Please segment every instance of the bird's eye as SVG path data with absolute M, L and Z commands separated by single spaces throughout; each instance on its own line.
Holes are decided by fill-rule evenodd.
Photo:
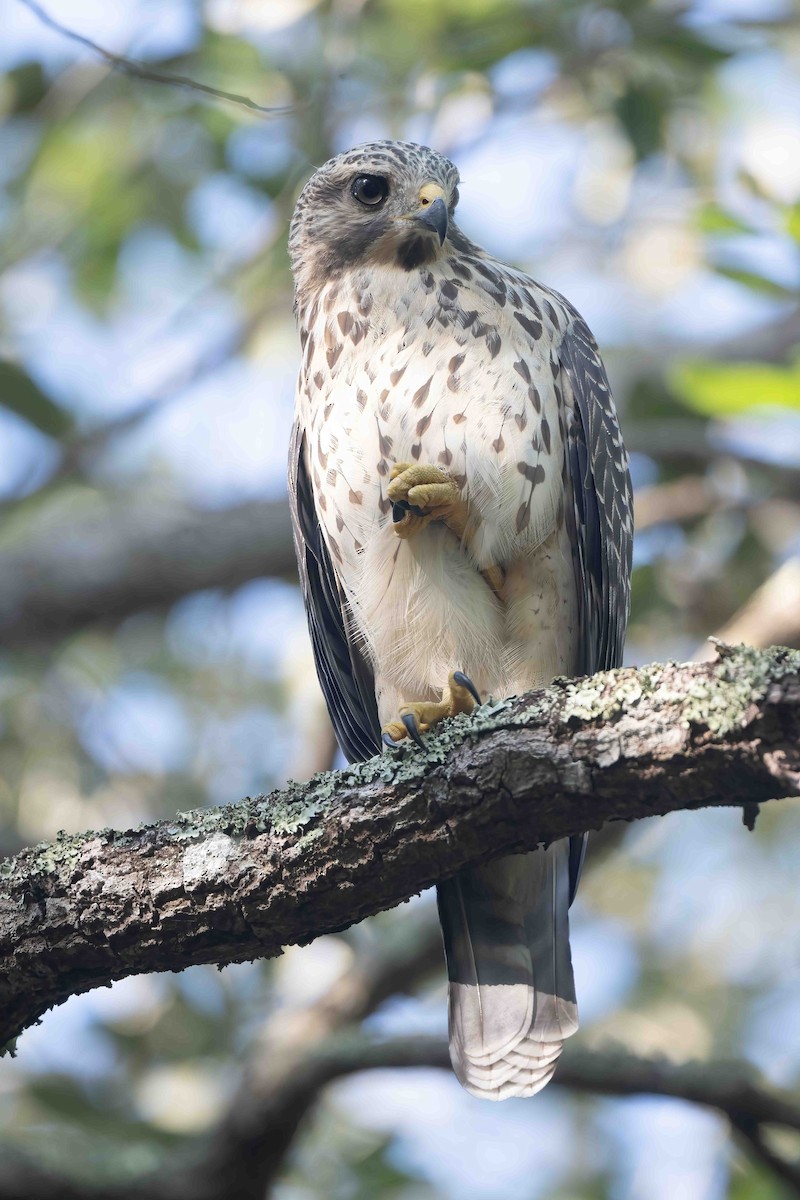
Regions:
M 383 203 L 388 194 L 388 184 L 385 178 L 372 175 L 358 176 L 352 183 L 351 191 L 354 198 L 361 204 L 368 207 L 376 207 Z

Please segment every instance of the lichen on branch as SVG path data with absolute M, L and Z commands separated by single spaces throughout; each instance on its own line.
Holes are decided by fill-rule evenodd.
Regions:
M 486 705 L 470 716 L 454 717 L 427 738 L 424 753 L 410 744 L 339 772 L 325 773 L 273 793 L 130 830 L 62 837 L 0 863 L 0 1044 L 69 996 L 132 974 L 275 955 L 287 944 L 304 943 L 389 907 L 467 866 L 595 828 L 612 819 L 629 820 L 709 805 L 739 805 L 749 812 L 763 800 L 800 794 L 800 653 L 782 649 L 760 650 L 723 648 L 718 662 L 623 669 L 576 681 L 557 679 L 549 688 Z

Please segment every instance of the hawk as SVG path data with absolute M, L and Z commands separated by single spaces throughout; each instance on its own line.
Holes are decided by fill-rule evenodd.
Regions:
M 605 371 L 592 334 L 565 298 L 499 261 L 465 237 L 454 221 L 459 179 L 456 166 L 427 146 L 381 140 L 340 154 L 315 172 L 299 196 L 289 235 L 302 354 L 288 480 L 295 542 L 317 671 L 340 745 L 350 761 L 363 760 L 408 736 L 417 741 L 431 726 L 492 694 L 507 696 L 549 683 L 556 675 L 583 675 L 620 665 L 628 612 L 633 507 L 627 460 Z M 536 1094 L 552 1076 L 564 1040 L 578 1028 L 567 919 L 585 850 L 583 837 L 462 872 L 437 888 L 448 972 L 450 1052 L 457 1078 L 473 1095 L 494 1100 Z

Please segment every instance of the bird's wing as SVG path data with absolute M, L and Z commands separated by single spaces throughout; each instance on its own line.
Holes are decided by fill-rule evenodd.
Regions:
M 567 301 L 559 297 L 571 319 L 560 348 L 560 362 L 572 391 L 572 412 L 567 414 L 566 458 L 571 496 L 565 497 L 573 554 L 581 624 L 581 642 L 577 670 L 586 675 L 621 665 L 629 610 L 633 523 L 633 503 L 628 464 L 605 369 L 589 327 Z M 587 841 L 586 835 L 570 839 L 570 904 L 577 889 Z
M 339 744 L 350 762 L 369 759 L 381 749 L 381 736 L 372 670 L 358 647 L 345 599 L 326 547 L 317 514 L 308 471 L 305 431 L 298 420 L 294 426 L 290 443 L 289 476 L 289 504 L 300 580 L 318 676 Z
M 581 616 L 581 650 L 578 669 L 587 675 L 621 665 L 629 608 L 633 521 L 633 504 L 627 457 L 622 441 L 606 372 L 591 332 L 577 312 L 564 302 L 571 320 L 560 347 L 560 363 L 571 385 L 573 408 L 567 423 L 567 463 L 572 503 L 566 502 L 570 520 Z

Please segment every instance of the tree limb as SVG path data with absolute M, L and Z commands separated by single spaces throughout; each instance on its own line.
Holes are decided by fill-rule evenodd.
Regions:
M 233 1194 L 240 1200 L 259 1200 L 276 1180 L 295 1131 L 325 1086 L 336 1080 L 370 1069 L 450 1068 L 446 1042 L 428 1037 L 402 1037 L 376 1043 L 353 1028 L 349 1033 L 320 1040 L 302 1055 L 288 1054 L 285 1064 L 292 1070 L 273 1070 L 270 1083 L 259 1096 L 247 1095 L 244 1106 L 232 1104 L 230 1116 L 191 1165 L 173 1175 L 164 1172 L 102 1190 L 103 1200 L 225 1200 Z M 621 1097 L 649 1094 L 675 1098 L 716 1110 L 726 1117 L 746 1147 L 791 1189 L 791 1194 L 800 1195 L 799 1166 L 778 1154 L 765 1139 L 765 1125 L 800 1131 L 800 1108 L 795 1097 L 765 1083 L 744 1063 L 672 1063 L 664 1059 L 635 1057 L 623 1050 L 587 1051 L 570 1044 L 565 1050 L 551 1085 L 582 1093 Z M 49 1176 L 30 1163 L 10 1162 L 0 1169 L 0 1200 L 27 1200 L 34 1194 L 42 1200 L 97 1200 L 100 1192 Z M 236 1117 L 247 1136 L 236 1128 Z
M 290 1057 L 291 1071 L 273 1070 L 259 1094 L 249 1093 L 232 1106 L 229 1118 L 212 1139 L 212 1151 L 171 1190 L 172 1200 L 219 1200 L 229 1192 L 231 1163 L 243 1161 L 250 1166 L 251 1186 L 237 1180 L 236 1196 L 243 1200 L 259 1200 L 277 1179 L 290 1143 L 282 1134 L 289 1127 L 295 1132 L 325 1086 L 340 1078 L 367 1070 L 429 1068 L 451 1069 L 448 1048 L 443 1040 L 418 1036 L 375 1041 L 353 1028 L 343 1034 L 319 1040 L 302 1054 Z M 636 1057 L 623 1049 L 588 1051 L 569 1043 L 565 1049 L 552 1084 L 578 1092 L 618 1097 L 650 1094 L 680 1099 L 721 1112 L 754 1154 L 800 1196 L 800 1169 L 770 1148 L 764 1137 L 764 1125 L 800 1131 L 800 1107 L 795 1096 L 767 1084 L 745 1063 L 726 1062 L 674 1064 L 665 1059 Z M 256 1135 L 246 1144 L 234 1132 L 236 1118 Z
M 309 1005 L 289 1008 L 280 1007 L 268 1017 L 244 1054 L 242 1078 L 219 1122 L 183 1155 L 174 1153 L 152 1173 L 103 1193 L 103 1200 L 226 1200 L 262 1200 L 283 1173 L 287 1157 L 326 1084 L 317 1067 L 325 1045 L 353 1047 L 360 1023 L 391 996 L 416 993 L 430 976 L 442 977 L 442 938 L 431 907 L 418 911 L 413 922 L 394 923 L 382 928 L 374 946 L 362 945 L 361 929 L 355 932 L 355 956 L 324 995 Z M 0 1200 L 36 1199 L 41 1200 L 97 1200 L 76 1181 L 43 1170 L 26 1155 L 12 1161 L 5 1155 L 5 1171 L 0 1165 Z M 618 822 L 593 837 L 590 857 L 583 872 L 591 872 L 609 844 L 608 832 L 626 828 Z M 343 1042 L 338 1035 L 348 1029 Z
M 624 1050 L 588 1051 L 568 1043 L 559 1062 L 553 1082 L 562 1087 L 616 1097 L 645 1094 L 677 1098 L 715 1109 L 739 1121 L 782 1126 L 800 1132 L 800 1107 L 792 1094 L 769 1086 L 746 1064 L 695 1062 L 676 1064 L 662 1058 L 642 1058 Z M 317 1076 L 317 1089 L 335 1079 L 364 1070 L 408 1068 L 450 1068 L 447 1043 L 431 1037 L 417 1036 L 375 1041 L 355 1032 L 348 1038 L 331 1039 L 317 1047 L 308 1057 L 305 1074 Z
M 411 1068 L 451 1068 L 446 1042 L 430 1037 L 400 1037 L 378 1042 L 353 1029 L 318 1042 L 293 1059 L 291 1072 L 274 1071 L 259 1094 L 251 1092 L 240 1097 L 240 1105 L 233 1104 L 230 1117 L 212 1139 L 213 1153 L 203 1158 L 202 1169 L 194 1171 L 183 1182 L 178 1196 L 193 1196 L 198 1200 L 219 1200 L 225 1193 L 226 1172 L 218 1169 L 253 1152 L 256 1179 L 254 1189 L 235 1193 L 243 1200 L 259 1200 L 276 1181 L 291 1143 L 280 1135 L 289 1125 L 295 1132 L 325 1086 L 338 1079 L 364 1070 Z M 568 1042 L 552 1084 L 575 1091 L 617 1097 L 651 1094 L 680 1099 L 721 1112 L 751 1151 L 800 1196 L 800 1168 L 772 1150 L 764 1138 L 764 1125 L 800 1131 L 800 1106 L 796 1097 L 767 1084 L 745 1063 L 726 1062 L 674 1064 L 665 1059 L 636 1057 L 623 1049 L 588 1051 Z M 246 1146 L 231 1131 L 236 1117 L 258 1132 L 258 1138 Z M 208 1192 L 202 1189 L 201 1179 L 214 1182 Z
M 550 687 L 451 721 L 430 737 L 424 754 L 408 746 L 360 765 L 261 797 L 124 832 L 109 831 L 69 837 L 24 852 L 0 865 L 0 1045 L 69 996 L 132 974 L 275 955 L 285 944 L 304 943 L 387 908 L 465 867 L 598 827 L 610 819 L 629 820 L 702 806 L 743 805 L 750 813 L 761 800 L 800 794 L 800 654 L 786 650 L 759 652 L 741 647 L 712 664 L 665 665 L 605 673 L 582 681 L 558 680 Z
M 574 1091 L 619 1097 L 651 1094 L 674 1098 L 717 1110 L 729 1120 L 732 1128 L 753 1154 L 790 1187 L 793 1195 L 800 1196 L 800 1165 L 781 1156 L 765 1140 L 764 1125 L 800 1131 L 800 1109 L 796 1097 L 767 1085 L 744 1063 L 698 1063 L 674 1064 L 664 1059 L 636 1057 L 623 1050 L 587 1051 L 568 1043 L 559 1064 L 552 1084 Z M 356 1033 L 349 1038 L 332 1039 L 309 1054 L 294 1078 L 297 1091 L 316 1096 L 321 1088 L 335 1080 L 363 1070 L 409 1068 L 451 1068 L 446 1042 L 426 1037 L 398 1038 L 376 1043 Z M 204 1200 L 218 1200 L 210 1195 Z
M 90 623 L 117 621 L 145 607 L 163 608 L 196 589 L 231 588 L 263 575 L 296 577 L 296 568 L 286 501 L 252 501 L 220 510 L 199 511 L 172 495 L 122 495 L 89 505 L 62 497 L 33 521 L 24 513 L 24 540 L 8 521 L 0 551 L 0 640 L 5 647 L 34 644 L 60 637 Z M 685 521 L 727 505 L 708 481 L 693 476 L 638 491 L 635 498 L 638 531 L 663 521 Z M 800 606 L 781 605 L 787 615 L 776 636 L 765 641 L 750 625 L 744 641 L 762 646 L 778 640 L 791 645 L 800 637 Z
M 316 1102 L 328 1078 L 319 1053 L 323 1047 L 350 1045 L 360 1022 L 392 995 L 412 993 L 442 963 L 441 934 L 431 921 L 424 921 L 400 947 L 387 947 L 359 957 L 324 997 L 315 1003 L 282 1019 L 280 1012 L 269 1021 L 258 1045 L 252 1049 L 244 1076 L 223 1120 L 205 1141 L 200 1158 L 168 1183 L 170 1200 L 217 1200 L 234 1194 L 238 1200 L 262 1200 L 280 1174 L 303 1121 Z
M 201 513 L 173 497 L 150 495 L 132 502 L 125 496 L 87 505 L 63 500 L 28 532 L 20 545 L 8 545 L 0 553 L 0 638 L 5 647 L 59 637 L 88 623 L 117 620 L 141 609 L 166 605 L 193 591 L 212 587 L 231 588 L 265 574 L 297 576 L 286 501 L 253 501 L 232 508 Z
M 800 556 L 795 556 L 786 560 L 776 572 L 768 578 L 718 632 L 720 639 L 725 642 L 745 642 L 752 645 L 757 639 L 764 638 L 769 644 L 778 643 L 795 647 L 800 641 Z M 713 657 L 713 647 L 707 645 L 698 649 L 694 657 L 706 659 Z
M 168 1170 L 161 1166 L 154 1171 L 101 1191 L 105 1200 L 262 1200 L 283 1167 L 302 1120 L 318 1098 L 321 1086 L 314 1068 L 309 1069 L 305 1062 L 322 1045 L 332 1044 L 341 1029 L 355 1026 L 392 995 L 412 993 L 441 962 L 441 937 L 432 920 L 423 920 L 398 939 L 381 940 L 376 948 L 359 953 L 333 986 L 317 1001 L 298 1009 L 279 1009 L 268 1020 L 246 1055 L 246 1066 L 238 1088 L 219 1124 L 197 1141 L 190 1140 L 185 1154 L 172 1154 Z M 23 1154 L 14 1159 L 0 1155 L 0 1200 L 50 1200 L 99 1200 L 98 1193 L 85 1184 L 46 1170 Z
M 798 499 L 798 470 L 791 460 L 785 463 L 768 461 L 754 449 L 728 443 L 724 438 L 724 422 L 705 421 L 695 418 L 669 418 L 627 419 L 625 423 L 625 444 L 629 453 L 641 453 L 661 463 L 685 469 L 691 466 L 704 467 L 715 460 L 731 459 L 745 466 L 767 474 L 771 483 L 790 499 Z

